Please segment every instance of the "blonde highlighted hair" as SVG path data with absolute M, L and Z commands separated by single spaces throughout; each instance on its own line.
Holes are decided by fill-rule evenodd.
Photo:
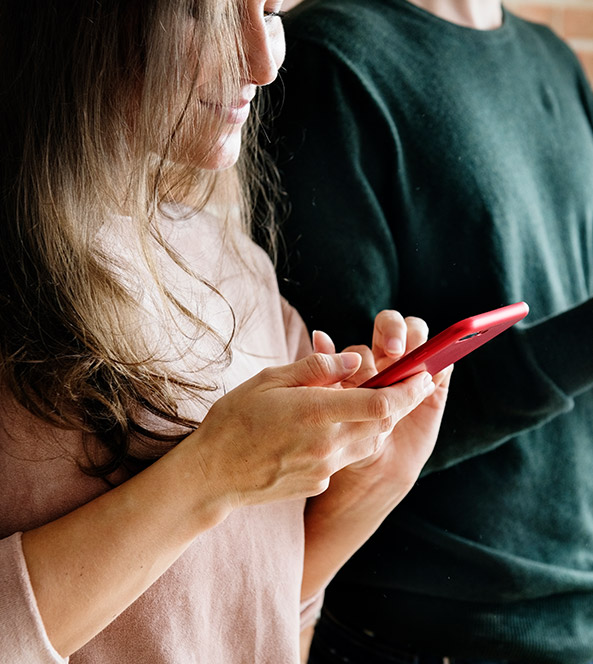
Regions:
M 241 39 L 241 3 L 230 0 L 78 0 L 72 3 L 56 0 L 8 0 L 0 10 L 0 113 L 2 206 L 0 210 L 0 255 L 3 265 L 0 287 L 0 377 L 21 404 L 42 419 L 97 436 L 102 445 L 101 460 L 89 459 L 87 471 L 105 478 L 123 465 L 138 466 L 130 453 L 130 441 L 137 435 L 167 443 L 155 445 L 155 457 L 179 439 L 145 430 L 135 418 L 139 408 L 188 429 L 199 425 L 178 415 L 177 403 L 181 393 L 200 398 L 213 387 L 164 370 L 141 337 L 125 334 L 126 324 L 134 317 L 138 303 L 118 278 L 110 258 L 96 240 L 103 226 L 114 215 L 126 213 L 141 241 L 143 258 L 167 307 L 193 323 L 197 334 L 210 333 L 209 325 L 183 306 L 165 285 L 150 251 L 156 241 L 177 264 L 190 271 L 161 235 L 157 221 L 159 206 L 174 191 L 198 191 L 197 207 L 205 207 L 221 176 L 202 167 L 210 158 L 204 142 L 223 131 L 211 114 L 199 113 L 195 90 L 206 67 L 217 100 L 234 100 L 246 68 Z M 240 207 L 245 221 L 268 182 L 252 163 L 258 153 L 252 128 L 244 160 L 237 169 Z M 230 338 L 220 339 L 214 362 L 227 363 L 230 355 Z M 196 147 L 187 163 L 181 163 L 179 150 L 193 141 Z

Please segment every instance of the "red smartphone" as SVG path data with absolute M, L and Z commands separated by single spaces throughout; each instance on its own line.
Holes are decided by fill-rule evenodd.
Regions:
M 464 319 L 452 325 L 417 348 L 405 355 L 358 387 L 371 388 L 389 386 L 422 371 L 428 371 L 432 376 L 457 361 L 524 318 L 529 313 L 529 306 L 524 302 L 520 302 Z

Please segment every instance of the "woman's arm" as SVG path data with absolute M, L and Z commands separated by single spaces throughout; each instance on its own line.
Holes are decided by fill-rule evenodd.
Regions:
M 23 534 L 23 551 L 37 603 L 49 640 L 60 654 L 67 656 L 78 649 L 104 628 L 143 593 L 183 552 L 194 538 L 226 517 L 231 508 L 222 486 L 211 478 L 206 478 L 193 450 L 187 445 L 180 445 L 150 467 L 123 484 L 60 519 Z
M 359 354 L 345 353 L 331 356 L 316 354 L 288 366 L 266 369 L 215 403 L 199 428 L 152 466 L 125 483 L 62 518 L 23 534 L 23 550 L 35 597 L 49 640 L 63 657 L 80 648 L 122 612 L 168 568 L 200 533 L 219 524 L 234 509 L 243 505 L 279 501 L 320 494 L 328 486 L 329 477 L 343 467 L 373 453 L 376 436 L 417 405 L 423 397 L 422 389 L 397 387 L 376 391 L 325 388 L 351 375 L 361 363 Z
M 310 597 L 322 590 L 340 568 L 368 539 L 413 486 L 435 445 L 446 401 L 451 368 L 436 376 L 433 383 L 429 374 L 423 373 L 413 377 L 417 385 L 405 381 L 401 386 L 408 385 L 412 389 L 423 389 L 428 396 L 413 412 L 397 423 L 375 454 L 362 461 L 349 465 L 331 477 L 329 490 L 308 500 L 305 515 L 306 551 L 302 591 L 302 598 Z M 361 347 L 355 347 L 363 356 L 363 368 L 353 377 L 358 384 L 402 354 L 414 348 L 427 338 L 426 325 L 418 319 L 409 318 L 404 321 L 396 312 L 382 312 L 376 319 L 373 341 L 373 354 Z M 314 338 L 315 350 L 333 352 L 333 343 L 317 334 Z

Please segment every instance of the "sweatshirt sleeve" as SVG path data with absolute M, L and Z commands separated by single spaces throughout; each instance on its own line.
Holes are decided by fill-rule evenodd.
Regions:
M 53 647 L 48 638 L 41 619 L 31 585 L 22 549 L 21 533 L 17 533 L 0 541 L 0 664 L 66 664 L 70 660 L 61 657 Z
M 328 333 L 339 350 L 352 344 L 370 343 L 375 313 L 383 308 L 388 308 L 397 291 L 397 283 L 391 278 L 398 272 L 395 243 L 389 226 L 386 191 L 393 191 L 392 174 L 397 167 L 393 160 L 394 149 L 376 150 L 377 134 L 389 141 L 389 131 L 382 132 L 385 120 L 375 101 L 364 88 L 355 73 L 324 49 L 312 43 L 296 41 L 291 43 L 282 80 L 271 89 L 273 106 L 283 108 L 273 127 L 273 150 L 288 196 L 290 212 L 281 227 L 282 241 L 277 270 L 282 293 L 302 316 L 309 330 L 318 329 Z
M 534 326 L 526 328 L 522 333 L 523 341 L 530 352 L 532 359 L 567 397 L 575 397 L 593 386 L 593 298 L 559 315 L 547 319 Z
M 423 474 L 443 469 L 494 448 L 521 432 L 541 426 L 555 417 L 573 410 L 575 398 L 593 387 L 593 298 L 573 308 L 528 326 L 513 328 L 463 360 L 455 369 L 438 445 L 424 470 Z

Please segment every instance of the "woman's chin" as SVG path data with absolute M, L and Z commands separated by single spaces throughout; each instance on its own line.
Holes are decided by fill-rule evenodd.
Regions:
M 236 164 L 240 154 L 241 148 L 241 132 L 237 131 L 230 134 L 220 141 L 205 159 L 201 159 L 200 167 L 207 170 L 218 171 L 224 170 L 230 168 Z

